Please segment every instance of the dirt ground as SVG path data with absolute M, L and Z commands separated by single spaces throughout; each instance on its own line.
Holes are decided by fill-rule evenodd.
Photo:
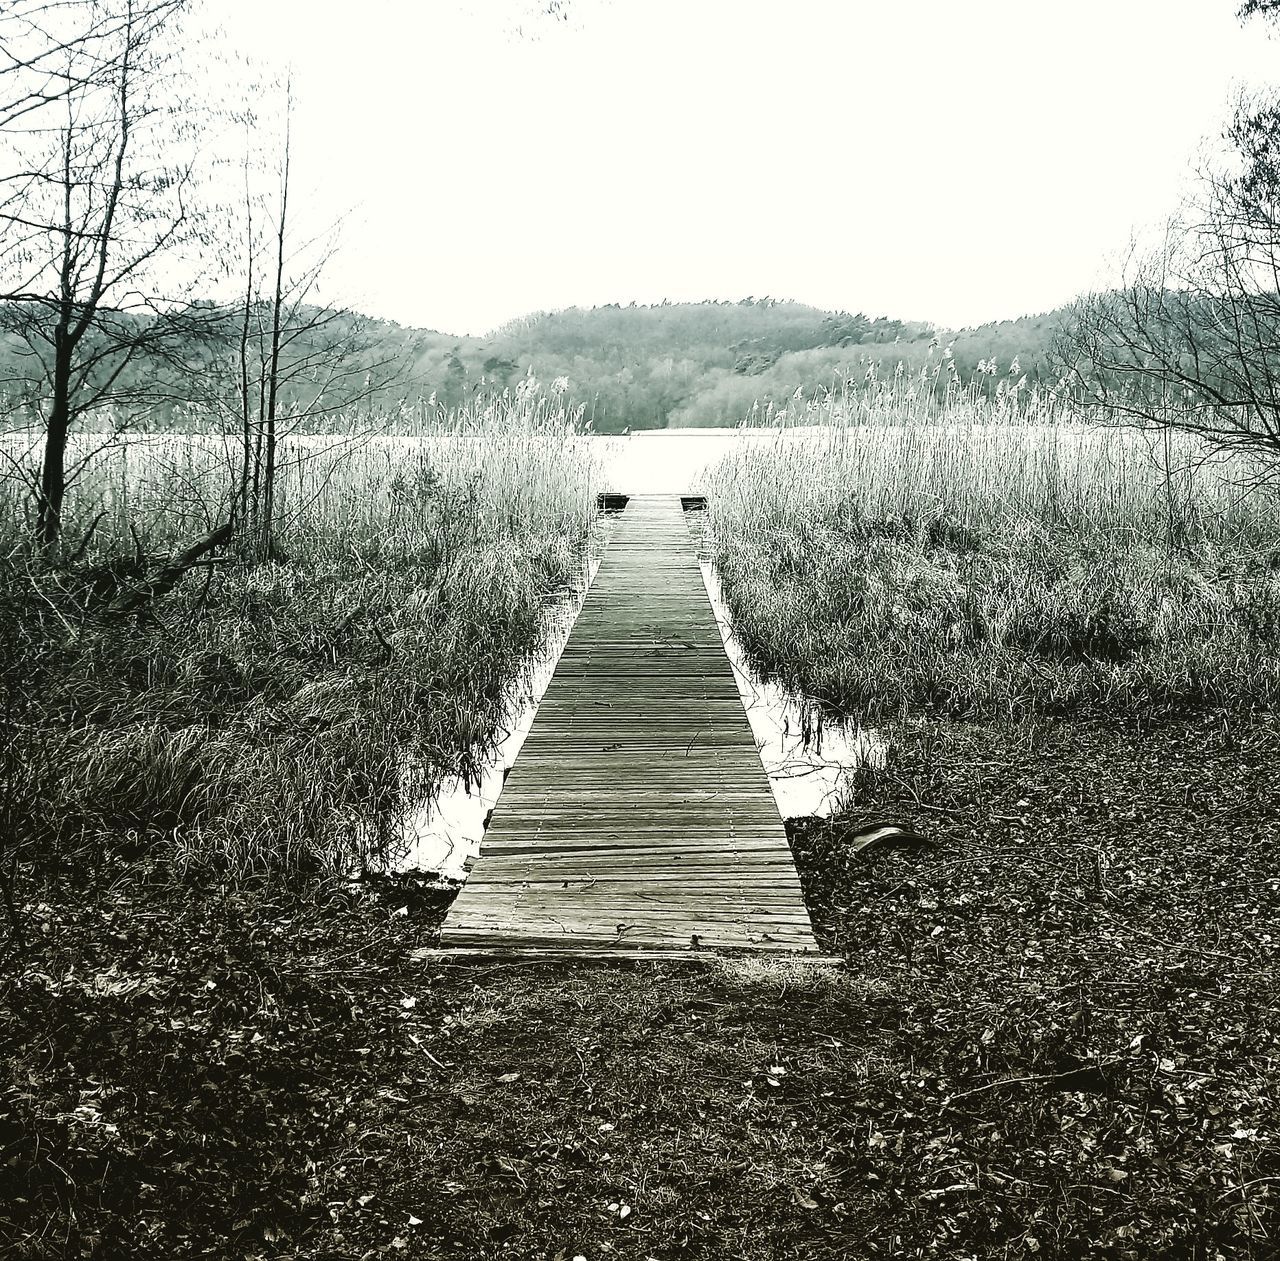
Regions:
M 35 949 L 5 959 L 0 997 L 0 1254 L 31 1258 L 741 1258 L 1274 1258 L 1280 1233 L 1280 1004 L 1274 964 L 1280 925 L 1280 722 L 1210 714 L 1147 729 L 1079 720 L 1000 727 L 927 722 L 899 731 L 890 768 L 863 778 L 843 820 L 795 822 L 789 829 L 817 930 L 842 969 L 723 960 L 698 966 L 453 964 L 412 954 L 431 940 L 440 909 L 327 886 L 284 895 L 272 886 L 192 887 L 157 866 L 122 865 L 92 884 L 74 874 L 34 891 L 26 911 Z M 935 845 L 852 854 L 851 832 L 878 819 L 911 824 Z

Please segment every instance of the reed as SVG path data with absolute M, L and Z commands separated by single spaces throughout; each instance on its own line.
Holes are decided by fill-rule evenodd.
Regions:
M 522 394 L 441 416 L 418 438 L 293 439 L 283 473 L 282 561 L 255 564 L 234 560 L 187 580 L 146 619 L 122 619 L 91 612 L 73 578 L 26 564 L 14 518 L 0 578 L 0 616 L 13 631 L 0 651 L 6 718 L 0 737 L 29 775 L 0 784 L 0 804 L 33 861 L 46 864 L 115 849 L 163 853 L 187 867 L 302 874 L 394 860 L 398 820 L 450 776 L 473 777 L 510 716 L 512 685 L 540 653 L 553 604 L 582 578 L 595 515 L 596 466 L 572 419 L 530 386 Z M 222 518 L 229 487 L 227 451 L 215 438 L 151 437 L 94 455 L 76 489 L 75 521 L 109 512 L 93 543 L 97 560 L 123 545 L 131 526 L 156 551 Z
M 740 444 L 707 478 L 716 563 L 738 633 L 758 670 L 841 714 L 871 717 L 922 708 L 931 712 L 1000 714 L 1167 709 L 1192 704 L 1270 704 L 1280 693 L 1280 530 L 1275 499 L 1242 461 L 1216 458 L 1185 439 L 1088 426 L 1060 414 L 1019 412 L 963 396 L 955 409 L 927 418 L 833 395 L 817 407 L 804 403 L 772 419 L 815 427 L 803 437 Z

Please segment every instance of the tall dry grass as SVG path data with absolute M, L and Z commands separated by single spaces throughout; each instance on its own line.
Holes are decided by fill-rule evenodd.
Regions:
M 798 406 L 774 419 L 815 427 L 800 440 L 794 432 L 773 443 L 743 443 L 707 477 L 716 563 L 740 636 L 761 671 L 841 713 L 875 717 L 919 707 L 945 713 L 987 713 L 1164 710 L 1190 704 L 1272 704 L 1280 692 L 1280 505 L 1240 461 L 1217 459 L 1184 438 L 1087 426 L 1059 413 L 961 397 L 939 417 L 893 405 L 884 392 L 851 402 L 848 393 Z
M 583 577 L 594 518 L 597 470 L 572 417 L 529 386 L 520 394 L 442 416 L 419 439 L 295 440 L 283 477 L 282 561 L 260 564 L 231 561 L 190 576 L 146 618 L 120 618 L 92 609 L 77 575 L 30 567 L 18 549 L 20 525 L 11 512 L 0 570 L 0 618 L 11 631 L 0 651 L 4 743 L 25 771 L 0 785 L 0 803 L 31 860 L 47 865 L 118 850 L 155 851 L 189 867 L 307 873 L 393 859 L 400 817 L 428 797 L 446 775 L 473 776 L 509 717 L 513 682 L 540 653 L 552 604 Z M 229 462 L 220 443 L 199 438 L 150 438 L 94 457 L 76 488 L 71 517 L 79 524 L 106 510 L 88 565 L 126 544 L 130 527 L 159 552 L 225 516 Z
M 281 547 L 287 553 L 326 548 L 337 538 L 364 539 L 383 537 L 406 520 L 403 501 L 406 487 L 421 475 L 446 487 L 461 487 L 474 474 L 476 506 L 491 517 L 514 514 L 541 531 L 558 525 L 564 512 L 591 511 L 592 483 L 577 476 L 591 444 L 579 427 L 579 415 L 529 377 L 516 391 L 475 399 L 461 409 L 427 408 L 413 433 L 369 432 L 367 416 L 352 417 L 348 433 L 298 434 L 281 439 L 276 493 Z M 106 428 L 74 434 L 67 457 L 73 478 L 67 498 L 65 534 L 75 541 L 99 514 L 104 514 L 95 538 L 99 551 L 127 543 L 135 530 L 146 545 L 161 549 L 201 533 L 227 518 L 242 453 L 236 436 L 210 433 L 134 433 Z M 30 513 L 29 493 L 20 469 L 33 470 L 39 455 L 38 435 L 31 431 L 0 432 L 0 518 L 13 536 Z M 549 444 L 569 459 L 548 461 Z

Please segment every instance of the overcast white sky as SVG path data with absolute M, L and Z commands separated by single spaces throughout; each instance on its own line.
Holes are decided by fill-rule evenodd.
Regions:
M 1280 81 L 1280 41 L 1235 21 L 1236 0 L 577 0 L 572 24 L 527 23 L 523 39 L 513 29 L 530 0 L 208 0 L 238 48 L 294 72 L 296 184 L 318 223 L 350 210 L 327 296 L 407 324 L 478 334 L 531 310 L 606 303 L 768 295 L 955 326 L 1049 309 L 1100 280 L 1133 231 L 1173 210 L 1201 141 L 1220 130 L 1235 85 Z

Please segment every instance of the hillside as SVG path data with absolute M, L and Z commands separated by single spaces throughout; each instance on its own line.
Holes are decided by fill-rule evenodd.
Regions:
M 981 362 L 994 358 L 1004 372 L 1016 357 L 1031 383 L 1053 380 L 1048 352 L 1063 311 L 951 332 L 921 322 L 837 312 L 768 297 L 729 301 L 573 308 L 521 317 L 483 337 L 455 336 L 345 312 L 303 311 L 299 318 L 313 329 L 291 342 L 293 360 L 282 395 L 284 407 L 308 414 L 308 428 L 348 425 L 351 410 L 329 383 L 333 375 L 325 338 L 346 349 L 345 379 L 359 396 L 359 409 L 420 415 L 422 402 L 455 406 L 480 390 L 512 388 L 530 372 L 546 385 L 557 384 L 599 432 L 737 424 L 758 402 L 762 408 L 849 378 L 860 380 L 870 371 L 919 373 L 951 346 L 961 382 L 968 382 Z M 234 320 L 211 336 L 205 309 L 200 333 L 182 353 L 159 362 L 140 359 L 129 365 L 123 382 L 135 378 L 160 400 L 146 418 L 151 425 L 199 425 L 215 399 L 232 415 L 237 376 Z M 0 336 L 0 382 L 10 408 L 31 394 L 37 366 L 12 333 Z M 15 322 L 13 309 L 3 312 L 11 329 Z
M 565 378 L 569 395 L 583 406 L 596 431 L 737 424 L 756 403 L 780 402 L 848 377 L 862 378 L 874 362 L 879 373 L 892 372 L 900 361 L 907 372 L 918 372 L 951 345 L 962 382 L 968 382 L 980 362 L 994 357 L 1003 370 L 1017 357 L 1030 382 L 1051 381 L 1050 346 L 1064 313 L 1056 312 L 951 332 L 920 322 L 827 311 L 802 304 L 765 298 L 735 302 L 610 306 L 538 314 L 510 323 L 484 339 L 453 339 L 451 345 L 425 345 L 414 372 L 447 402 L 484 380 L 507 386 L 531 369 L 544 382 Z

